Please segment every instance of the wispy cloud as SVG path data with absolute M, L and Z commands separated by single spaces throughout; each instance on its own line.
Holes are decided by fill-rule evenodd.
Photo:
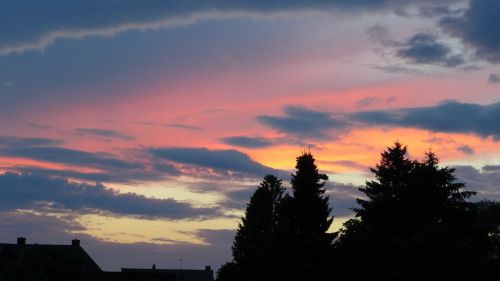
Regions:
M 268 139 L 260 137 L 235 136 L 231 137 L 227 137 L 222 139 L 222 142 L 232 146 L 247 148 L 259 148 L 268 147 L 273 145 L 272 141 Z
M 124 134 L 114 130 L 103 129 L 93 128 L 78 128 L 74 131 L 80 134 L 100 137 L 117 139 L 126 140 L 134 140 L 135 138 L 131 136 Z

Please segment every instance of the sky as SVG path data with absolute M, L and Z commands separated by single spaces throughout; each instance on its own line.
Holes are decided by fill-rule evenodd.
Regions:
M 436 153 L 443 165 L 455 167 L 457 178 L 479 193 L 476 199 L 500 200 L 500 1 L 488 0 L 455 1 L 369 0 L 256 1 L 244 0 L 192 1 L 158 0 L 86 0 L 64 1 L 8 0 L 1 3 L 0 16 L 0 219 L 0 242 L 14 242 L 17 236 L 26 236 L 29 243 L 69 244 L 72 238 L 82 239 L 82 245 L 104 270 L 118 270 L 122 267 L 178 268 L 182 258 L 184 268 L 218 267 L 231 258 L 231 242 L 248 200 L 266 173 L 276 174 L 287 186 L 297 158 L 305 149 L 312 152 L 321 171 L 329 175 L 327 190 L 335 219 L 331 231 L 337 230 L 352 214 L 359 187 L 372 178 L 368 168 L 376 165 L 382 151 L 396 141 L 408 145 L 410 156 L 420 160 L 429 149 Z

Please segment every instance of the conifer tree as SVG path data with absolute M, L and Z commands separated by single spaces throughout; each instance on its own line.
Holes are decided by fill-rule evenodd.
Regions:
M 279 219 L 281 235 L 285 240 L 286 245 L 281 247 L 286 251 L 287 261 L 284 266 L 287 272 L 286 280 L 325 280 L 327 273 L 327 264 L 332 244 L 334 238 L 334 234 L 328 232 L 333 219 L 330 215 L 331 209 L 328 202 L 329 198 L 324 195 L 325 191 L 324 185 L 328 178 L 326 174 L 319 173 L 313 155 L 309 153 L 304 153 L 297 158 L 296 171 L 291 177 L 292 195 L 284 198 L 280 207 L 280 217 Z
M 338 275 L 340 280 L 474 280 L 489 280 L 485 268 L 489 267 L 487 258 L 489 239 L 477 226 L 474 215 L 470 212 L 471 204 L 467 200 L 475 193 L 462 190 L 465 186 L 456 180 L 453 169 L 438 167 L 438 158 L 430 151 L 422 162 L 410 160 L 407 155 L 407 148 L 398 143 L 383 152 L 381 161 L 372 171 L 376 179 L 367 182 L 365 187 L 360 189 L 367 197 L 357 200 L 360 206 L 355 212 L 357 217 L 347 222 L 336 245 L 336 261 L 340 263 Z
M 276 232 L 277 218 L 277 207 L 281 200 L 284 191 L 281 180 L 272 175 L 266 175 L 263 181 L 252 196 L 246 210 L 245 214 L 238 228 L 232 248 L 234 261 L 238 268 L 243 280 L 269 280 L 274 275 L 273 270 L 277 271 L 272 263 L 278 252 L 276 248 L 277 242 Z

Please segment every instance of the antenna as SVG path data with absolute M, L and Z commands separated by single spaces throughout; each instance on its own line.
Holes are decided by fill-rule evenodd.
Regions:
M 180 266 L 180 280 L 184 280 L 183 275 L 183 259 L 181 258 L 179 258 Z

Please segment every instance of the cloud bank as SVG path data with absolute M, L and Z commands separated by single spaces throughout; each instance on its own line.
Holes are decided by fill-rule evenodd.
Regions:
M 155 199 L 132 193 L 121 194 L 98 183 L 92 184 L 72 182 L 66 179 L 34 174 L 19 174 L 7 172 L 0 176 L 0 210 L 4 211 L 20 209 L 34 209 L 45 208 L 74 211 L 80 213 L 101 211 L 116 214 L 133 216 L 156 217 L 172 219 L 189 219 L 222 215 L 217 208 L 196 208 L 187 203 L 179 202 L 173 199 Z

